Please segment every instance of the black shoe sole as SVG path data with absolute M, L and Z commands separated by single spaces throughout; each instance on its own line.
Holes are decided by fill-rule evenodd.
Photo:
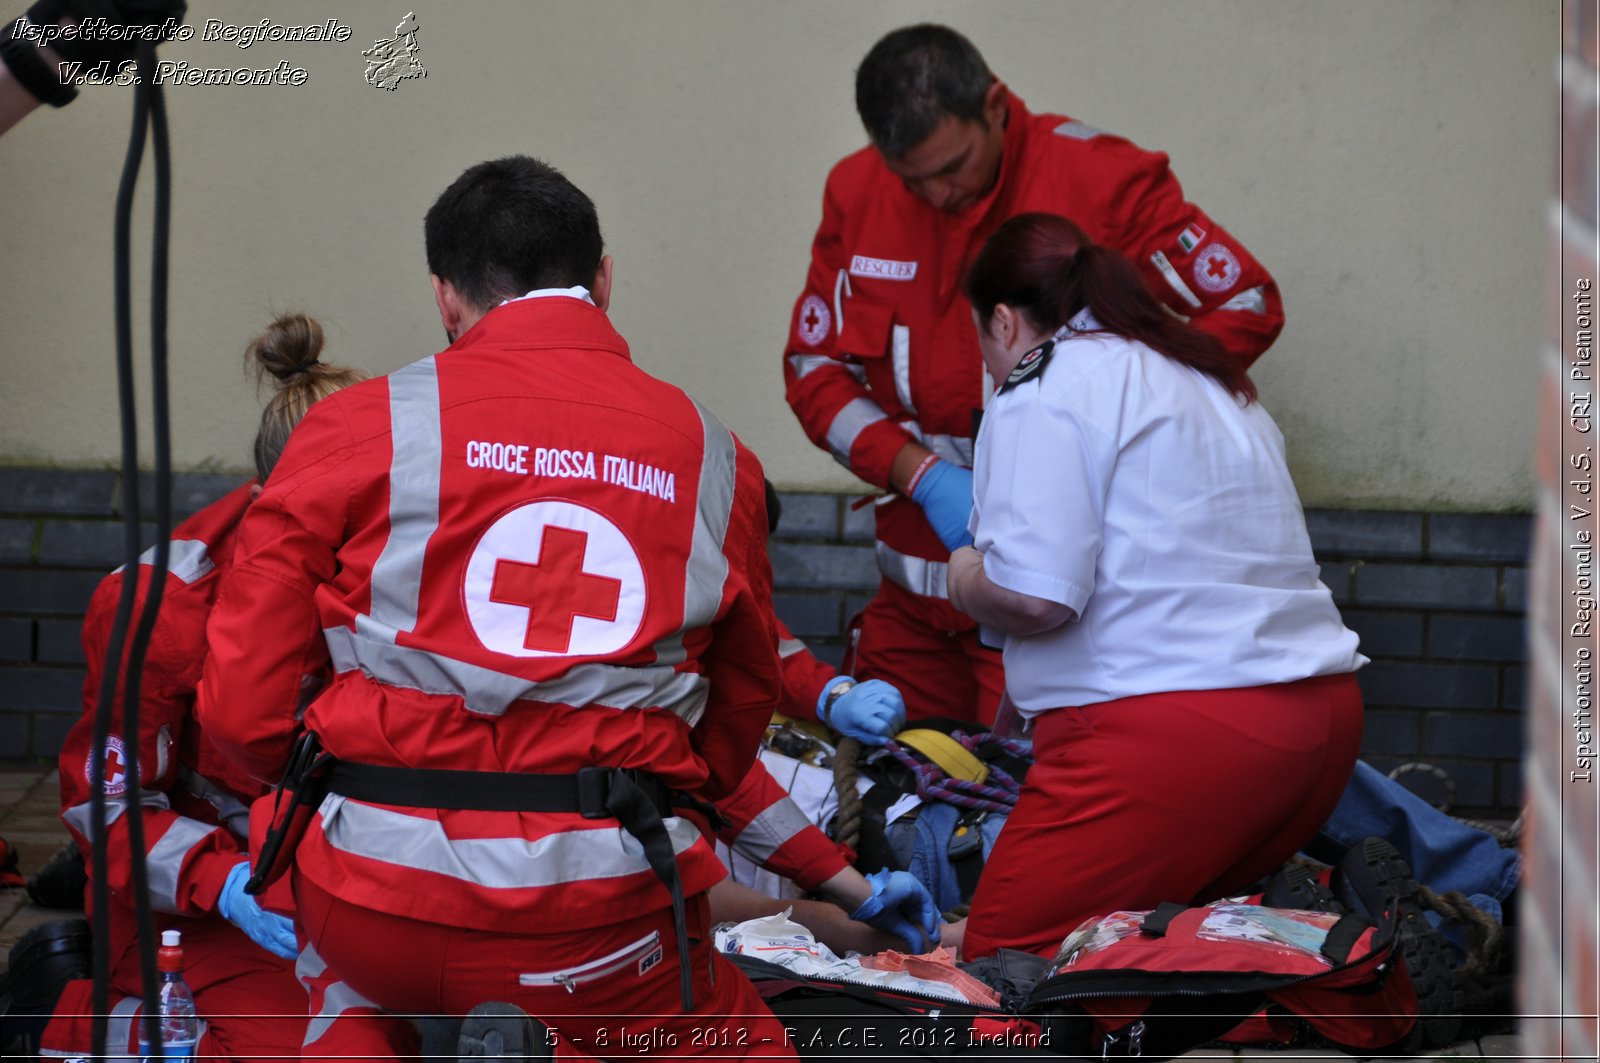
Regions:
M 468 1061 L 486 1058 L 505 1058 L 521 1060 L 553 1058 L 545 1028 L 520 1008 L 506 1003 L 490 1002 L 475 1006 L 463 1020 L 458 1042 L 458 1059 Z
M 9 953 L 7 970 L 0 988 L 9 1003 L 32 1007 L 53 1003 L 68 979 L 92 977 L 92 949 L 89 923 L 82 919 L 49 921 L 30 929 L 13 945 Z
M 1398 950 L 1418 999 L 1418 1026 L 1428 1048 L 1452 1046 L 1460 1034 L 1462 1018 L 1460 994 L 1450 947 L 1442 934 L 1427 921 L 1411 869 L 1393 846 L 1383 838 L 1369 838 L 1348 852 L 1334 876 L 1335 895 L 1379 924 L 1389 903 L 1397 904 L 1396 918 Z
M 1332 891 L 1319 880 L 1317 871 L 1307 865 L 1299 863 L 1289 863 L 1273 874 L 1266 882 L 1261 904 L 1271 907 L 1326 912 L 1343 914 L 1348 910 L 1336 897 Z
M 64 846 L 37 872 L 26 880 L 26 890 L 29 897 L 38 905 L 49 908 L 65 910 L 83 910 L 87 876 L 82 855 L 75 844 L 70 842 Z

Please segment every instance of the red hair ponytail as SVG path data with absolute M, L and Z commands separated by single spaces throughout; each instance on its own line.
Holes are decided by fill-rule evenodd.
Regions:
M 1176 317 L 1150 293 L 1132 262 L 1113 249 L 1092 243 L 1077 225 L 1062 216 L 1031 212 L 1009 219 L 990 237 L 969 271 L 965 288 L 971 304 L 985 324 L 1002 302 L 1022 312 L 1034 327 L 1053 332 L 1087 306 L 1104 331 L 1140 342 L 1170 358 L 1212 377 L 1232 393 L 1252 402 L 1257 393 L 1243 366 L 1217 340 Z

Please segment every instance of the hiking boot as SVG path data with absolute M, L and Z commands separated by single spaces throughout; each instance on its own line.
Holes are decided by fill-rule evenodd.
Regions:
M 1261 903 L 1265 906 L 1344 914 L 1349 909 L 1338 900 L 1331 889 L 1321 881 L 1317 870 L 1305 864 L 1292 862 L 1285 865 L 1265 881 Z
M 1418 1027 L 1428 1048 L 1446 1047 L 1456 1042 L 1461 1028 L 1460 994 L 1449 945 L 1442 933 L 1428 922 L 1421 904 L 1419 888 L 1406 862 L 1387 840 L 1373 837 L 1350 849 L 1333 874 L 1332 891 L 1336 900 L 1380 925 L 1391 905 L 1395 905 L 1397 948 L 1418 999 Z
M 84 892 L 87 885 L 87 878 L 83 856 L 76 844 L 69 842 L 56 852 L 44 866 L 27 880 L 26 889 L 29 896 L 35 903 L 47 908 L 83 910 L 84 906 Z
M 546 1060 L 553 1058 L 553 1047 L 546 1027 L 517 1006 L 501 1002 L 488 1002 L 475 1006 L 464 1019 L 458 1041 L 458 1058 L 463 1061 L 489 1058 Z
M 0 1055 L 30 1056 L 37 1050 L 40 1038 L 68 980 L 92 977 L 92 955 L 89 925 L 84 919 L 47 922 L 26 932 L 10 950 L 6 974 L 0 984 Z

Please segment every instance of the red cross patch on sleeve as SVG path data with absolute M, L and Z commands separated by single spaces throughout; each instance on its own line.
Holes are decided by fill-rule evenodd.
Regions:
M 1200 251 L 1193 264 L 1193 274 L 1196 284 L 1206 291 L 1221 292 L 1229 289 L 1238 281 L 1241 271 L 1240 263 L 1232 251 L 1223 244 L 1214 242 Z

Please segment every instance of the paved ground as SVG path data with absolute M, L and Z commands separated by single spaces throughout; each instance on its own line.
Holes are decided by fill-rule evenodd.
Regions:
M 58 817 L 58 790 L 55 770 L 0 762 L 0 833 L 19 851 L 20 867 L 25 875 L 39 868 L 69 838 Z M 22 889 L 0 890 L 0 958 L 23 933 L 40 923 L 72 916 L 68 913 L 33 906 Z M 1466 1060 L 1521 1060 L 1519 1039 L 1511 1034 L 1465 1041 L 1448 1049 L 1428 1053 L 1427 1058 L 1452 1058 Z M 1295 1060 L 1333 1058 L 1351 1060 L 1350 1056 L 1332 1050 L 1292 1051 L 1200 1049 L 1182 1058 L 1228 1058 L 1259 1063 L 1290 1063 Z

